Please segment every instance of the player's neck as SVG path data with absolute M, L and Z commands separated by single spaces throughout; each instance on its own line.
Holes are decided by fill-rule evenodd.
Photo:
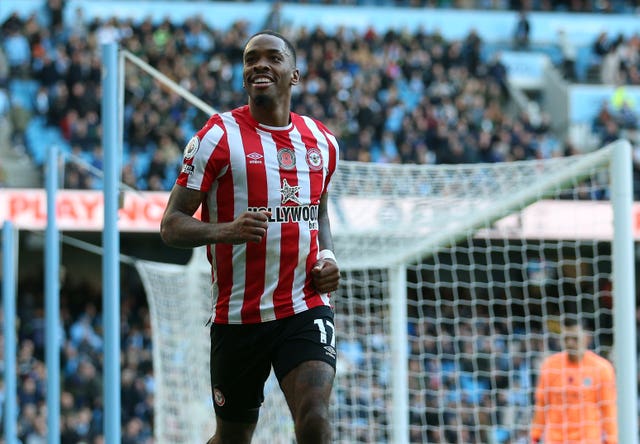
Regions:
M 575 365 L 579 365 L 582 361 L 584 358 L 584 354 L 578 355 L 573 355 L 567 354 L 567 358 L 570 363 Z
M 276 127 L 286 127 L 290 122 L 290 110 L 289 106 L 285 104 L 270 106 L 260 105 L 250 102 L 249 104 L 251 115 L 258 123 L 269 126 Z

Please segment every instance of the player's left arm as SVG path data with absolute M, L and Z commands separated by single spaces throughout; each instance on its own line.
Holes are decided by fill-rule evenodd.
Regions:
M 320 251 L 318 260 L 312 269 L 311 274 L 314 286 L 319 293 L 327 293 L 337 290 L 340 278 L 340 270 L 333 254 L 333 242 L 329 217 L 328 212 L 328 194 L 324 193 L 321 197 L 318 210 L 318 238 Z
M 548 367 L 548 361 L 544 361 L 540 368 L 539 378 L 534 393 L 534 410 L 532 418 L 530 433 L 530 442 L 534 444 L 538 444 L 542 437 L 545 428 L 546 418 L 546 412 L 548 405 L 548 394 L 547 379 L 549 376 L 550 371 Z
M 605 444 L 618 444 L 617 405 L 615 371 L 612 365 L 608 363 L 602 370 L 602 382 L 601 387 L 600 402 L 603 426 L 606 438 Z

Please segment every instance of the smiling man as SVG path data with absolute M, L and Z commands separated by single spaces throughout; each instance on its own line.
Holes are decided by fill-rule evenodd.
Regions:
M 243 79 L 249 105 L 213 115 L 186 146 L 181 172 L 172 190 L 161 224 L 161 235 L 166 244 L 183 249 L 206 245 L 212 271 L 211 381 L 216 420 L 216 432 L 208 443 L 250 443 L 259 415 L 265 382 L 272 367 L 292 413 L 297 443 L 330 443 L 332 438 L 328 407 L 336 366 L 334 315 L 329 295 L 338 289 L 340 274 L 335 258 L 327 208 L 327 196 L 330 180 L 336 168 L 339 150 L 335 137 L 320 121 L 291 112 L 291 88 L 300 81 L 294 48 L 286 38 L 272 31 L 262 31 L 249 38 L 243 53 Z M 194 218 L 194 212 L 202 205 L 201 220 Z

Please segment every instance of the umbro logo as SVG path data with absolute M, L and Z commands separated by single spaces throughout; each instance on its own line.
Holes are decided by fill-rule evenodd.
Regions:
M 248 162 L 251 164 L 260 164 L 262 163 L 263 155 L 260 154 L 256 152 L 252 152 L 246 156 L 249 160 Z
M 329 356 L 334 359 L 336 358 L 336 351 L 334 347 L 330 346 L 324 346 L 325 352 L 325 354 Z

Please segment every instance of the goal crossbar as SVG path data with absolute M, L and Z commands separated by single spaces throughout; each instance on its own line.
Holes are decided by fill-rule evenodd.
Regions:
M 561 158 L 547 164 L 537 161 L 528 161 L 515 164 L 492 165 L 490 170 L 487 165 L 476 164 L 453 167 L 439 166 L 409 166 L 405 169 L 422 170 L 425 177 L 430 177 L 429 170 L 435 171 L 444 169 L 465 168 L 470 178 L 478 171 L 499 171 L 508 175 L 517 168 L 527 167 L 534 173 L 514 182 L 513 187 L 501 194 L 488 196 L 482 199 L 460 195 L 442 205 L 437 197 L 429 196 L 418 198 L 411 196 L 405 198 L 415 200 L 415 207 L 437 205 L 442 214 L 431 220 L 419 220 L 412 226 L 402 223 L 382 224 L 371 230 L 363 230 L 350 226 L 341 227 L 335 231 L 337 255 L 343 269 L 362 269 L 380 267 L 393 267 L 404 263 L 420 261 L 427 254 L 433 253 L 442 247 L 455 243 L 465 233 L 493 223 L 556 191 L 571 182 L 578 182 L 596 167 L 609 164 L 615 144 L 610 145 L 594 152 L 569 158 Z M 357 162 L 342 162 L 341 167 L 336 173 L 336 188 L 349 180 L 348 176 L 363 165 Z M 387 165 L 366 165 L 367 176 L 382 174 L 389 171 L 401 178 L 409 175 L 399 165 L 390 170 Z M 374 188 L 367 195 L 361 193 L 357 196 L 392 201 L 403 198 L 396 195 L 383 196 Z M 360 243 L 359 248 L 346 251 L 340 247 L 342 238 L 358 239 Z M 340 206 L 340 198 L 333 198 L 330 203 Z M 365 214 L 363 218 L 375 218 L 374 214 Z M 629 144 L 626 140 L 617 144 Z M 348 194 L 341 197 L 352 197 Z

